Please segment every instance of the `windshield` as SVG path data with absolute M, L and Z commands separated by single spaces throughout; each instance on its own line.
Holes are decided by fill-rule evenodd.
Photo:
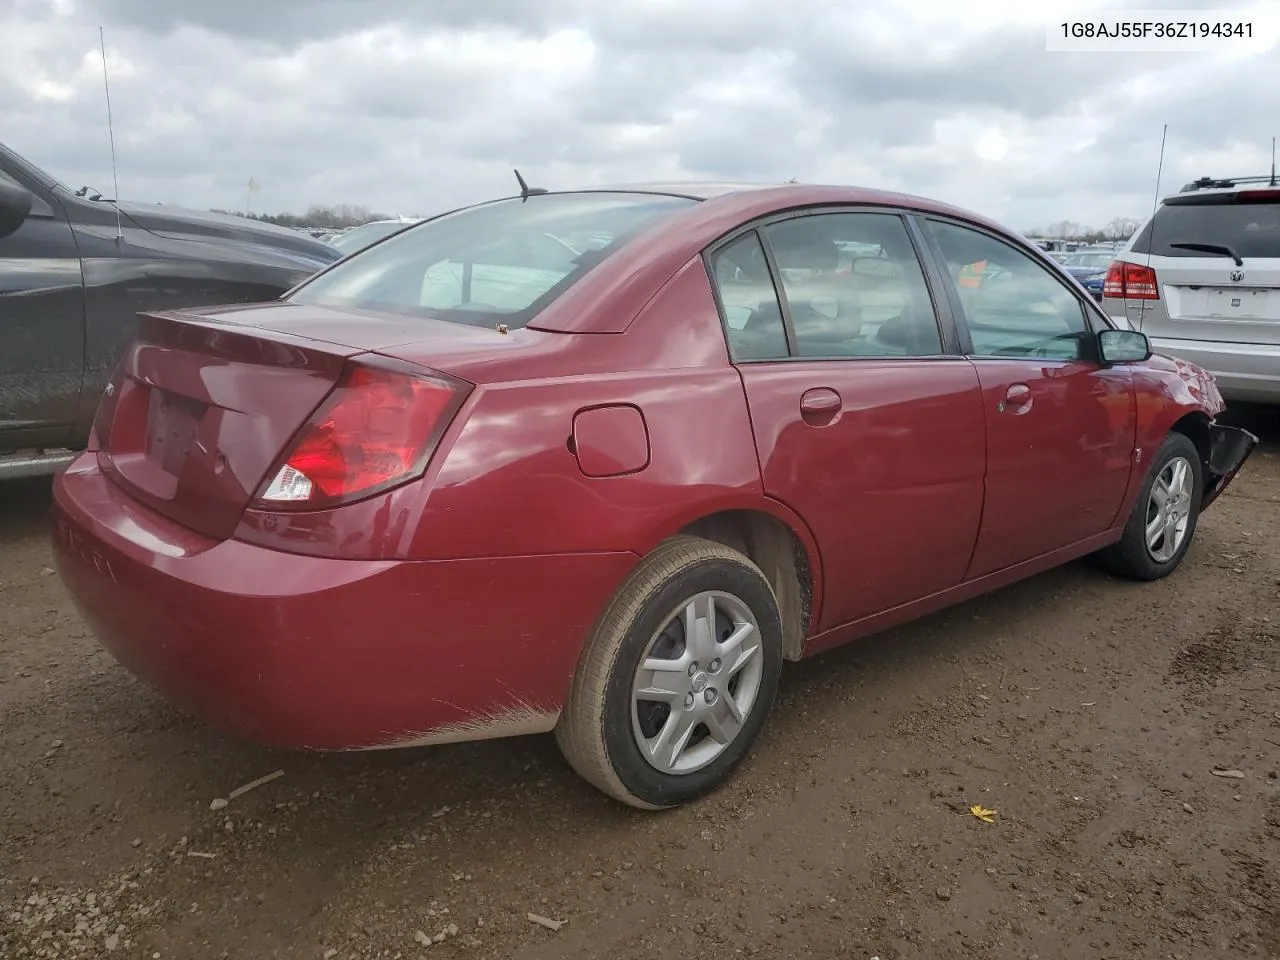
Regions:
M 542 195 L 498 201 L 460 210 L 412 227 L 377 246 L 357 253 L 298 289 L 291 299 L 298 303 L 435 318 L 482 326 L 504 323 L 513 329 L 524 325 L 588 271 L 650 223 L 697 203 L 688 198 L 636 193 L 586 192 Z
M 1065 256 L 1061 261 L 1067 268 L 1085 268 L 1101 270 L 1105 270 L 1114 258 L 1110 253 L 1076 253 Z
M 17 167 L 21 173 L 31 177 L 46 187 L 68 193 L 72 192 L 70 188 L 63 184 L 42 168 L 37 166 L 4 144 L 0 144 L 0 158 L 7 158 L 11 164 Z
M 405 221 L 390 221 L 369 223 L 352 229 L 330 240 L 330 244 L 339 250 L 345 255 L 350 254 L 372 244 L 378 240 L 413 224 Z
M 1153 221 L 1145 227 L 1134 242 L 1133 252 L 1168 257 L 1212 258 L 1215 254 L 1170 246 L 1175 243 L 1193 242 L 1198 244 L 1225 245 L 1241 257 L 1280 258 L 1280 202 L 1232 202 L 1234 195 L 1226 193 L 1222 201 L 1191 203 L 1166 203 L 1160 207 Z

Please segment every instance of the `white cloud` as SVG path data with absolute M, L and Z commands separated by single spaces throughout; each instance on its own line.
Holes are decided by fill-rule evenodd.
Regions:
M 549 187 L 655 179 L 734 178 L 858 183 L 938 197 L 1027 228 L 1065 218 L 1099 223 L 1149 210 L 1162 123 L 1170 126 L 1165 189 L 1205 174 L 1236 174 L 1265 169 L 1276 124 L 1271 91 L 1280 88 L 1280 60 L 1274 48 L 1209 54 L 1050 54 L 1045 51 L 1044 20 L 1119 6 L 1100 2 L 848 0 L 610 0 L 435 0 L 308 0 L 167 0 L 12 0 L 0 9 L 0 138 L 65 182 L 102 187 L 111 182 L 97 25 L 105 26 L 122 193 L 133 199 L 174 201 L 197 206 L 239 206 L 250 174 L 262 185 L 255 208 L 298 211 L 311 203 L 356 203 L 395 213 L 424 213 L 512 191 L 514 165 L 531 181 Z M 1124 6 L 1211 8 L 1207 0 Z

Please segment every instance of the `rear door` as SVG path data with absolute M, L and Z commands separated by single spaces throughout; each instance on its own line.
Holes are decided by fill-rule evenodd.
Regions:
M 1108 368 L 1097 362 L 1092 326 L 1080 290 L 1035 258 L 993 235 L 959 223 L 930 218 L 926 227 L 935 254 L 955 281 L 950 290 L 963 321 L 965 347 L 980 380 L 986 431 L 987 472 L 981 529 L 967 578 L 974 578 L 1026 561 L 1105 532 L 1114 522 L 1129 484 L 1136 429 L 1132 375 L 1125 367 Z M 964 284 L 965 269 L 975 262 L 986 263 L 986 271 L 977 284 Z
M 5 155 L 0 152 L 0 177 L 31 192 L 35 196 L 30 214 L 15 233 L 0 238 L 0 450 L 34 446 L 59 446 L 69 441 L 76 413 L 82 378 L 85 323 L 84 295 L 81 266 L 75 238 L 55 195 L 8 163 Z
M 744 383 L 767 495 L 790 506 L 809 524 L 818 544 L 824 569 L 824 600 L 818 629 L 837 626 L 958 585 L 968 565 L 980 522 L 985 451 L 981 394 L 975 368 L 958 354 L 953 334 L 939 320 L 908 222 L 893 212 L 842 209 L 765 222 L 722 243 L 707 256 L 733 355 Z

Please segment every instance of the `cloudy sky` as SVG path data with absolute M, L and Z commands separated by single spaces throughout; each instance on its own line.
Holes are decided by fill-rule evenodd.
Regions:
M 393 214 L 423 213 L 512 192 L 514 165 L 533 183 L 550 187 L 671 178 L 823 181 L 890 188 L 932 196 L 981 211 L 1024 231 L 1062 219 L 1098 224 L 1151 209 L 1162 124 L 1170 124 L 1164 183 L 1167 190 L 1197 176 L 1266 172 L 1272 135 L 1280 134 L 1280 46 L 1225 44 L 1223 53 L 1047 53 L 1044 22 L 1093 11 L 1135 9 L 1249 10 L 1251 0 L 1112 0 L 415 0 L 0 0 L 0 140 L 73 187 L 89 184 L 111 196 L 111 174 L 97 25 L 105 31 L 122 197 L 200 207 L 243 207 L 250 176 L 260 183 L 254 210 L 299 212 L 311 203 L 358 203 Z

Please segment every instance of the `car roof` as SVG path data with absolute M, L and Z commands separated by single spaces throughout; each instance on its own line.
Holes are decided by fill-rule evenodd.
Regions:
M 746 220 L 795 207 L 837 205 L 894 206 L 961 218 L 1013 236 L 1019 236 L 1004 226 L 967 210 L 925 197 L 873 188 L 856 186 L 791 182 L 780 183 L 711 181 L 657 181 L 626 184 L 572 188 L 542 191 L 548 194 L 563 194 L 601 192 L 627 192 L 682 197 L 739 209 Z
M 646 181 L 603 185 L 551 192 L 613 192 L 646 193 L 682 197 L 698 200 L 707 200 L 727 194 L 764 190 L 789 184 L 741 181 Z
M 1227 194 L 1252 189 L 1261 189 L 1275 188 L 1280 182 L 1275 174 L 1225 178 L 1212 178 L 1207 176 L 1183 185 L 1174 197 L 1180 197 L 1190 194 Z

